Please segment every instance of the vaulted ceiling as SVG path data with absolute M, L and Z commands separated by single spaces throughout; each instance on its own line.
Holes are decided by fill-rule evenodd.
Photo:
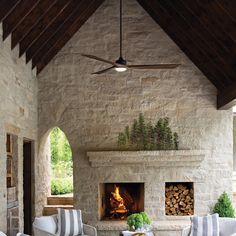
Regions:
M 236 103 L 236 1 L 230 0 L 136 0 L 163 29 L 203 73 L 214 84 L 218 91 L 217 104 L 218 108 L 228 108 Z M 37 74 L 41 71 L 66 43 L 79 29 L 83 24 L 105 0 L 0 0 L 0 20 L 3 26 L 3 41 L 11 34 L 12 48 L 19 44 L 20 56 L 25 53 L 27 62 L 32 61 L 32 66 L 37 68 Z

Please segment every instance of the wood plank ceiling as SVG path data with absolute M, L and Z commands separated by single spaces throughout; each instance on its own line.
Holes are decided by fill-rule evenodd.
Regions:
M 214 84 L 218 91 L 217 104 L 218 108 L 228 108 L 236 103 L 236 1 L 229 0 L 136 0 L 162 28 L 205 75 Z M 3 40 L 11 34 L 12 48 L 19 44 L 20 52 L 20 56 L 25 53 L 27 62 L 32 61 L 32 66 L 37 68 L 37 74 L 41 71 L 66 43 L 79 29 L 83 24 L 105 0 L 92 0 L 88 1 L 84 0 L 0 0 L 0 20 L 3 26 Z
M 66 43 L 79 29 L 83 24 L 94 12 L 101 4 L 105 0 L 89 0 L 91 1 L 83 0 L 0 0 L 0 21 L 2 21 L 3 29 L 3 40 L 7 38 L 11 33 L 11 41 L 12 49 L 19 43 L 20 56 L 25 53 L 26 55 L 26 62 L 32 61 L 32 68 L 37 67 L 37 73 L 40 73 L 42 70 L 57 53 Z

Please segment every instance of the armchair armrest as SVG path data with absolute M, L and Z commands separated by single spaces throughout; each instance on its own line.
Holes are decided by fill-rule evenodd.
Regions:
M 183 228 L 181 236 L 189 236 L 190 232 L 191 226 L 186 226 L 188 227 Z
M 34 222 L 33 225 L 34 236 L 55 236 L 55 234 L 53 234 L 44 230 L 44 229 L 39 228 Z
M 97 231 L 95 227 L 85 224 L 83 224 L 83 230 L 85 235 L 93 236 L 97 236 Z

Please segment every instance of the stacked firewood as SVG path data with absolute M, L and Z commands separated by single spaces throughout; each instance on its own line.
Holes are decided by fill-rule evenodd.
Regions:
M 168 186 L 167 186 L 165 190 L 165 203 L 166 215 L 178 216 L 193 215 L 194 202 L 193 201 L 193 188 L 189 188 L 186 186 L 182 184 L 172 184 Z

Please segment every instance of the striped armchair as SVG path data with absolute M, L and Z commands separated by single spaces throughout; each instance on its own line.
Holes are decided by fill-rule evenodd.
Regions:
M 220 217 L 219 220 L 219 224 L 220 236 L 236 236 L 236 219 L 234 218 L 228 218 Z M 188 226 L 182 230 L 182 236 L 189 236 L 191 231 L 191 226 Z
M 53 216 L 48 216 L 36 217 L 33 223 L 33 226 L 34 236 L 55 236 L 57 232 L 58 226 L 58 222 L 57 215 L 51 215 Z M 95 227 L 85 224 L 83 224 L 83 234 L 81 235 L 97 236 L 97 231 Z

